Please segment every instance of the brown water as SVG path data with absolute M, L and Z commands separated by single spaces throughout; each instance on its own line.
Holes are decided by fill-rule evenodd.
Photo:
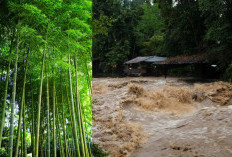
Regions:
M 232 102 L 226 98 L 232 99 L 226 88 L 231 88 L 223 84 L 215 84 L 210 88 L 210 84 L 204 84 L 200 83 L 196 85 L 187 83 L 179 78 L 168 78 L 168 79 L 149 77 L 134 78 L 103 78 L 93 79 L 93 98 L 95 102 L 93 106 L 93 141 L 99 144 L 105 151 L 110 151 L 112 157 L 140 157 L 181 156 L 185 157 L 192 156 L 198 157 L 202 156 L 213 157 L 226 157 L 232 156 L 232 109 L 228 106 Z M 144 90 L 143 94 L 139 96 L 128 91 L 131 85 L 139 86 Z M 169 101 L 163 108 L 154 104 L 158 103 L 162 104 L 162 100 Z M 222 100 L 226 100 L 226 106 L 222 106 Z M 199 90 L 199 85 L 206 85 L 207 89 L 202 87 Z M 151 99 L 152 101 L 144 103 L 146 99 Z M 157 93 L 164 96 L 157 97 Z M 220 95 L 220 99 L 213 99 Z M 212 89 L 218 87 L 215 91 Z M 172 106 L 171 110 L 168 104 Z M 178 91 L 183 88 L 183 91 Z

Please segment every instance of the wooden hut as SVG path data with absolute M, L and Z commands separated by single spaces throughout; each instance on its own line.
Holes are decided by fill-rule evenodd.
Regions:
M 150 64 L 157 62 L 163 61 L 167 59 L 166 57 L 152 56 L 147 56 L 143 57 L 139 56 L 140 57 L 137 57 L 124 63 L 125 67 L 124 65 L 124 73 L 128 75 L 132 75 L 139 76 L 144 75 L 150 73 L 154 72 L 153 71 L 152 65 Z
M 156 65 L 163 66 L 163 73 L 166 77 L 167 73 L 170 73 L 170 70 L 179 69 L 181 68 L 192 69 L 186 72 L 185 71 L 185 76 L 189 75 L 190 76 L 200 76 L 204 78 L 216 78 L 218 77 L 218 73 L 216 72 L 216 68 L 209 64 L 208 58 L 206 53 L 199 53 L 201 54 L 188 55 L 190 56 L 185 55 L 173 57 L 171 57 L 163 61 L 161 61 L 153 63 L 153 65 Z M 191 68 L 185 68 L 187 67 L 193 67 Z M 175 75 L 179 75 L 177 74 L 175 73 Z

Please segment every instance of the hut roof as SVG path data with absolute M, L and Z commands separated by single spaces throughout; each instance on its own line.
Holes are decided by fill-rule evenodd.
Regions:
M 147 56 L 145 57 L 137 57 L 124 63 L 125 64 L 129 64 L 138 63 L 144 61 L 152 56 Z
M 153 56 L 145 60 L 145 62 L 158 62 L 167 60 L 169 58 L 165 57 Z
M 169 58 L 166 60 L 155 63 L 156 64 L 195 64 L 208 63 L 207 57 L 206 54 L 193 54 L 195 55 L 187 56 L 186 55 L 174 57 Z

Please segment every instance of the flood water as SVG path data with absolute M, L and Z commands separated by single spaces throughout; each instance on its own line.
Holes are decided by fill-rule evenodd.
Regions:
M 165 79 L 161 77 L 128 77 L 126 78 L 99 78 L 93 79 L 93 141 L 98 144 L 105 150 L 111 152 L 111 157 L 142 157 L 146 156 L 151 157 L 183 156 L 208 157 L 228 157 L 232 156 L 232 123 L 232 109 L 230 105 L 232 105 L 232 93 L 228 92 L 232 89 L 232 85 L 221 82 L 199 81 L 192 78 L 169 78 Z M 142 90 L 142 94 L 137 96 L 130 92 L 131 89 Z

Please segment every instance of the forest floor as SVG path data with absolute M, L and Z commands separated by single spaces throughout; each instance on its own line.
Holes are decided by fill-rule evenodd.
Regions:
M 109 151 L 111 157 L 206 157 L 232 157 L 232 85 L 224 82 L 208 82 L 191 78 L 170 78 L 165 79 L 162 77 L 127 77 L 125 78 L 94 78 L 93 81 L 93 141 L 106 151 Z

